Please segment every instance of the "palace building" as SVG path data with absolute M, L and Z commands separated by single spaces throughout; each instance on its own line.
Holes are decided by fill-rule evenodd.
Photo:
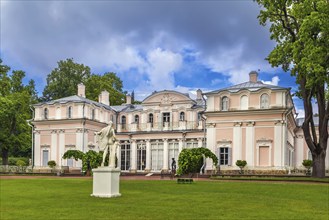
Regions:
M 249 74 L 250 80 L 244 83 L 206 93 L 198 89 L 196 99 L 190 98 L 188 94 L 184 94 L 176 91 L 166 90 L 154 92 L 137 105 L 131 103 L 131 96 L 127 95 L 125 104 L 118 106 L 112 106 L 109 101 L 110 94 L 105 90 L 100 94 L 98 103 L 85 97 L 85 86 L 80 84 L 76 95 L 33 105 L 34 109 L 34 140 L 33 153 L 34 169 L 45 169 L 49 160 L 54 160 L 59 167 L 67 166 L 71 169 L 81 169 L 81 161 L 76 161 L 72 159 L 62 159 L 63 154 L 68 150 L 76 149 L 85 152 L 89 150 L 99 151 L 94 132 L 103 129 L 108 121 L 113 121 L 117 137 L 120 141 L 120 147 L 117 153 L 119 166 L 123 172 L 158 172 L 170 170 L 171 157 L 178 161 L 178 155 L 182 149 L 188 148 L 206 147 L 218 156 L 221 170 L 230 170 L 239 169 L 235 165 L 236 160 L 246 160 L 248 169 L 280 170 L 297 168 L 301 167 L 302 160 L 310 158 L 309 151 L 303 139 L 303 134 L 300 127 L 301 121 L 295 119 L 295 110 L 291 95 L 290 89 L 266 84 L 258 81 L 258 73 L 253 71 Z M 207 162 L 206 171 L 211 173 L 215 168 L 209 158 Z M 325 168 L 329 169 L 328 159 Z

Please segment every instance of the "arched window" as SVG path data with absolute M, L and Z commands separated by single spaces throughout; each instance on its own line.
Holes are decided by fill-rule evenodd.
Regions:
M 135 115 L 135 123 L 138 124 L 139 124 L 139 115 Z
M 224 111 L 228 111 L 229 105 L 229 98 L 227 96 L 223 96 L 225 97 L 222 97 L 221 102 L 221 110 Z
M 152 128 L 153 126 L 153 115 L 151 112 L 149 115 L 148 122 L 151 123 Z
M 261 109 L 265 109 L 269 108 L 269 95 L 265 93 L 261 95 L 260 100 L 260 107 Z
M 180 112 L 180 121 L 184 121 L 185 119 L 185 113 L 184 112 Z
M 48 113 L 48 109 L 46 107 L 44 110 L 44 119 L 48 119 L 48 115 L 49 117 Z
M 121 121 L 122 129 L 126 129 L 126 116 L 122 116 L 121 119 Z
M 68 111 L 67 116 L 68 118 L 72 118 L 72 106 L 69 106 L 67 110 Z
M 247 110 L 248 108 L 248 96 L 244 95 L 242 97 L 241 95 L 240 102 L 240 109 L 243 110 Z

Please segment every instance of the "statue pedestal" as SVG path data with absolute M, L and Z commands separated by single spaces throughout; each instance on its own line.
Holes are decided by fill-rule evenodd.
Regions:
M 92 170 L 93 172 L 93 192 L 91 196 L 108 198 L 113 197 L 118 197 L 122 195 L 119 192 L 119 182 L 120 174 L 121 170 L 118 168 L 102 167 L 98 167 L 98 168 Z

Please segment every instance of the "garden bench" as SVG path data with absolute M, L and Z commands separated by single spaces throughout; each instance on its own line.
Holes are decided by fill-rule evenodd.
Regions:
M 189 184 L 193 183 L 193 179 L 191 178 L 178 178 L 177 181 L 177 183 L 184 183 L 182 184 L 189 183 Z

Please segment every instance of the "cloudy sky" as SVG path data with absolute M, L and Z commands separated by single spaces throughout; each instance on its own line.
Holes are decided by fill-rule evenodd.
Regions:
M 140 1 L 129 0 L 117 1 L 87 1 L 28 1 L 7 1 L 1 0 L 1 58 L 5 64 L 16 70 L 20 69 L 25 71 L 28 79 L 34 79 L 37 83 L 37 91 L 41 94 L 46 82 L 46 77 L 57 65 L 58 61 L 73 58 L 75 62 L 90 66 L 93 73 L 102 74 L 106 72 L 115 72 L 122 80 L 126 91 L 130 92 L 134 90 L 136 98 L 141 100 L 155 90 L 159 91 L 164 89 L 188 92 L 193 95 L 198 88 L 204 91 L 210 91 L 243 82 L 248 80 L 248 73 L 253 70 L 259 71 L 259 78 L 267 83 L 296 89 L 296 83 L 289 73 L 285 73 L 279 68 L 272 68 L 264 59 L 275 46 L 275 42 L 269 40 L 269 34 L 268 27 L 263 27 L 259 25 L 257 18 L 260 8 L 253 0 L 216 0 L 154 1 L 150 0 Z M 294 99 L 297 110 L 303 115 L 301 102 Z

